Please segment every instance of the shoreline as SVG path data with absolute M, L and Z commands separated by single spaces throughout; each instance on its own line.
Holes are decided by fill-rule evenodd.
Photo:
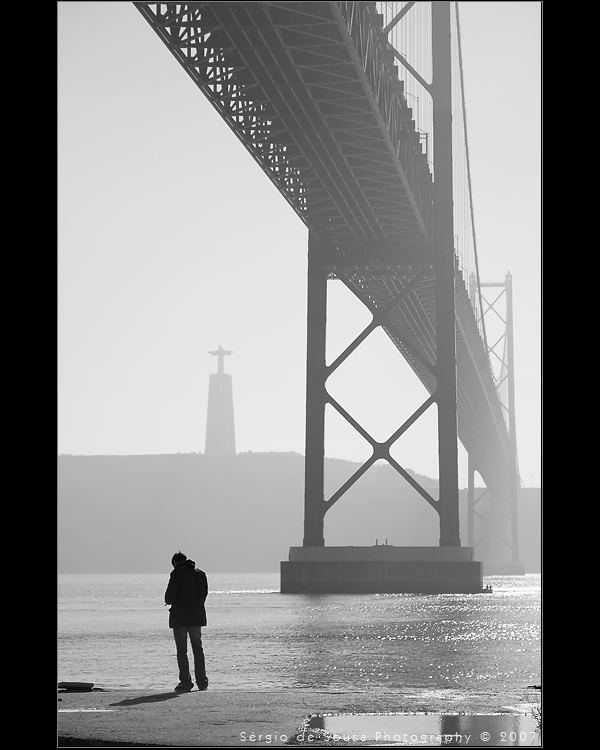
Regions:
M 394 718 L 420 720 L 424 727 L 449 716 L 456 725 L 474 723 L 478 719 L 515 728 L 524 718 L 531 715 L 531 692 L 524 686 L 503 691 L 479 692 L 460 698 L 451 691 L 438 690 L 419 699 L 409 690 L 358 692 L 329 692 L 306 689 L 261 692 L 216 689 L 186 693 L 120 690 L 105 690 L 94 692 L 60 693 L 57 726 L 58 747 L 185 747 L 286 746 L 298 744 L 322 746 L 322 741 L 295 742 L 294 735 L 311 730 L 306 724 L 307 718 L 317 715 L 369 715 L 370 720 L 381 718 L 383 724 Z M 342 744 L 370 746 L 364 742 Z

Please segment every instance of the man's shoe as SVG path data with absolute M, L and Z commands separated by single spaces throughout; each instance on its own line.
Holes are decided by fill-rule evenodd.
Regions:
M 206 691 L 208 687 L 208 680 L 206 680 L 202 682 L 198 682 L 197 685 L 199 691 Z
M 192 690 L 193 686 L 193 682 L 186 683 L 182 682 L 180 682 L 174 689 L 174 691 L 179 692 L 188 692 Z

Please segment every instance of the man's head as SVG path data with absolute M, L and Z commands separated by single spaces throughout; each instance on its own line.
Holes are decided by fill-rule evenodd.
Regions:
M 173 567 L 177 567 L 176 566 L 179 562 L 183 562 L 187 560 L 187 556 L 179 550 L 178 552 L 174 554 L 171 560 L 172 564 Z

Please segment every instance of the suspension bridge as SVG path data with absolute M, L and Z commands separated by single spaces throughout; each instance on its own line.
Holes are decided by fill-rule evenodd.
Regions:
M 468 141 L 459 4 L 436 0 L 429 2 L 134 2 L 135 6 L 262 169 L 308 229 L 308 291 L 304 546 L 290 549 L 290 559 L 282 563 L 281 591 L 479 591 L 482 587 L 482 561 L 520 573 L 517 520 L 519 481 L 515 431 L 511 277 L 484 282 L 480 278 Z M 326 547 L 324 536 L 324 515 L 377 460 L 386 459 L 439 515 L 439 548 Z M 430 394 L 420 407 L 384 441 L 377 441 L 327 390 L 327 378 L 380 326 Z M 371 444 L 372 456 L 329 498 L 324 497 L 324 417 L 327 403 Z M 439 473 L 439 493 L 435 498 L 390 453 L 391 446 L 432 406 L 437 406 Z M 370 310 L 371 322 L 330 365 L 325 359 L 327 283 L 338 278 Z M 468 453 L 468 529 L 459 529 L 458 438 Z M 485 325 L 492 315 L 504 323 L 489 343 Z M 475 471 L 486 484 L 483 492 L 475 488 Z

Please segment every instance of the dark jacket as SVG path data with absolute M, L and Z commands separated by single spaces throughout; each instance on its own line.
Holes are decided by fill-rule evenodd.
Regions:
M 207 575 L 202 571 L 195 568 L 195 562 L 191 559 L 178 563 L 171 573 L 170 578 L 165 594 L 165 603 L 171 606 L 169 612 L 169 628 L 196 625 L 206 626 L 207 622 L 204 603 L 208 593 Z

